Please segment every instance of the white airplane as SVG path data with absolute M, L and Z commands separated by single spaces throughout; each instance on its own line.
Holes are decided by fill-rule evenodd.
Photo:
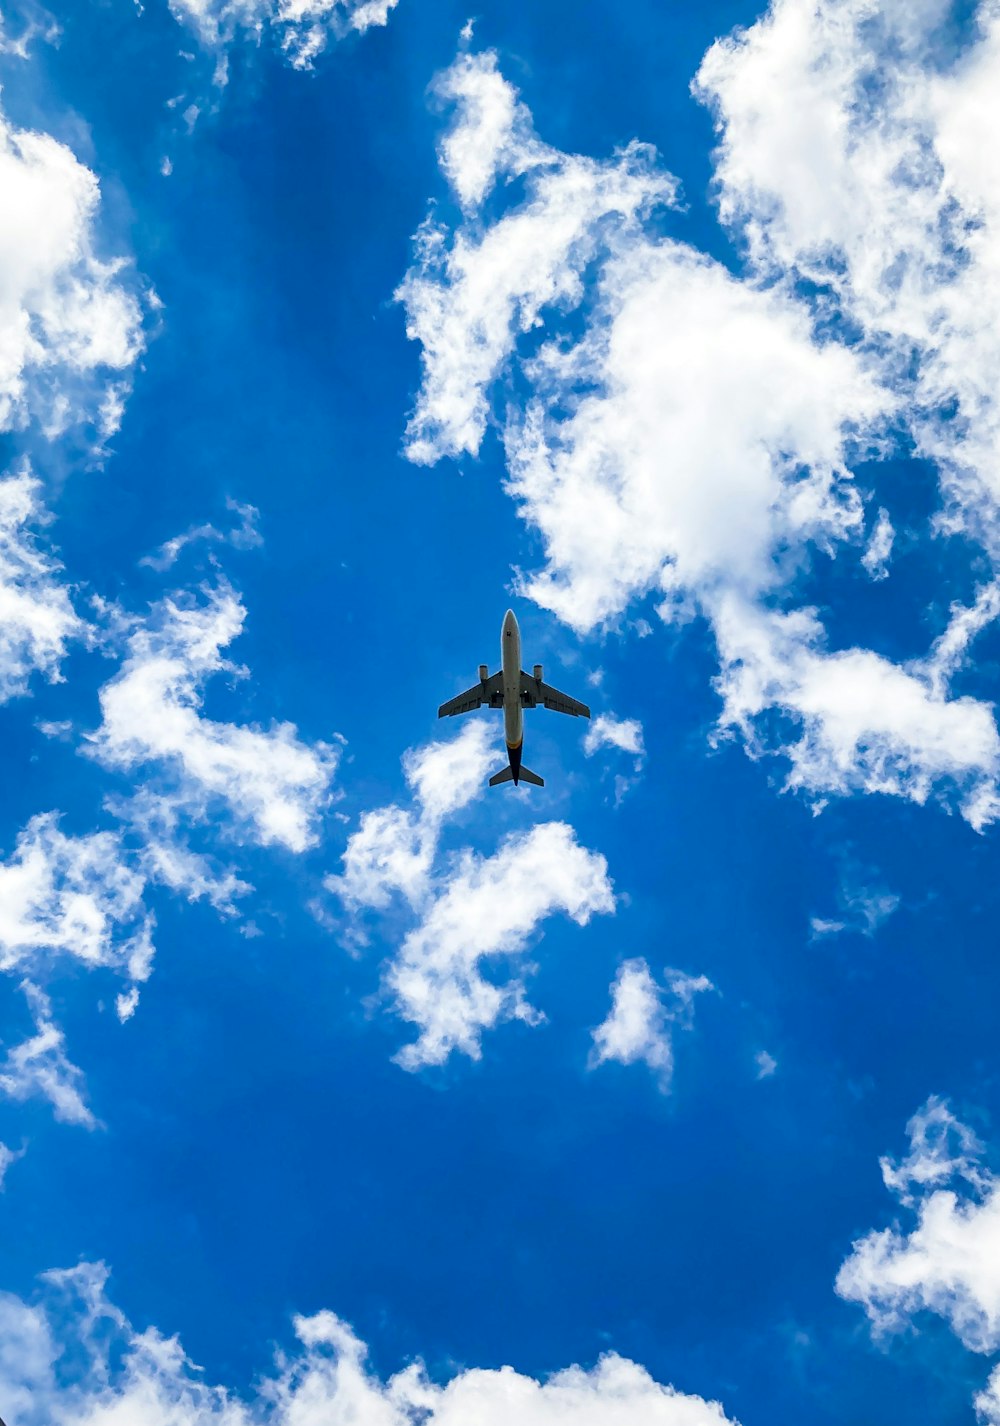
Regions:
M 454 716 L 474 710 L 485 704 L 492 708 L 503 708 L 505 735 L 509 765 L 488 779 L 490 787 L 511 781 L 516 785 L 521 781 L 543 787 L 543 779 L 522 764 L 523 709 L 539 705 L 572 716 L 590 717 L 590 708 L 543 682 L 543 665 L 535 665 L 531 677 L 521 669 L 521 648 L 519 628 L 514 613 L 508 609 L 503 622 L 501 636 L 501 670 L 491 676 L 486 664 L 479 666 L 479 682 L 467 691 L 440 705 L 438 717 Z

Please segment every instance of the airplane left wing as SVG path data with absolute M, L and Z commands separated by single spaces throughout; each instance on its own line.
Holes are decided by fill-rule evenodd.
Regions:
M 583 703 L 559 691 L 541 680 L 537 680 L 522 671 L 521 680 L 522 701 L 526 707 L 534 707 L 540 702 L 548 709 L 572 716 L 589 718 L 591 714 L 589 707 Z
M 447 701 L 439 707 L 438 717 L 454 716 L 475 710 L 485 703 L 492 707 L 502 706 L 503 699 L 502 680 L 502 671 L 475 685 L 468 690 Z

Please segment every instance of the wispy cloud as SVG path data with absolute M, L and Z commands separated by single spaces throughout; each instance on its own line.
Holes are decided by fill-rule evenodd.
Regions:
M 585 754 L 589 758 L 603 748 L 613 749 L 630 756 L 634 759 L 631 776 L 617 771 L 614 778 L 615 794 L 615 806 L 619 805 L 629 790 L 641 776 L 645 761 L 645 744 L 642 724 L 637 719 L 618 719 L 612 714 L 599 714 L 591 721 L 581 743 Z
M 655 1076 L 661 1092 L 667 1093 L 671 1086 L 674 1064 L 673 1031 L 676 1027 L 691 1028 L 694 996 L 715 988 L 705 976 L 692 977 L 678 970 L 666 970 L 663 985 L 657 982 L 644 958 L 634 958 L 623 963 L 611 988 L 612 1006 L 607 1018 L 592 1033 L 591 1068 L 613 1061 L 626 1065 L 645 1063 Z
M 813 916 L 810 920 L 811 933 L 814 938 L 835 935 L 845 931 L 855 932 L 871 938 L 888 919 L 899 909 L 901 902 L 899 895 L 883 885 L 873 884 L 871 876 L 865 876 L 859 868 L 847 866 L 843 871 L 837 894 L 837 912 L 835 916 Z
M 332 41 L 351 33 L 362 33 L 372 27 L 384 26 L 399 0 L 169 0 L 171 10 L 177 19 L 193 30 L 201 44 L 218 54 L 217 83 L 226 79 L 225 51 L 239 38 L 260 44 L 265 32 L 273 35 L 279 49 L 293 69 L 310 70 L 319 56 Z
M 67 1056 L 63 1031 L 53 1022 L 49 998 L 29 981 L 21 984 L 35 1022 L 35 1034 L 10 1049 L 0 1067 L 0 1092 L 19 1103 L 37 1096 L 49 1100 L 57 1120 L 93 1129 L 99 1126 L 84 1097 L 83 1073 Z
M 229 530 L 220 530 L 209 522 L 192 525 L 184 532 L 166 541 L 152 554 L 143 557 L 140 563 L 159 572 L 164 572 L 175 563 L 183 549 L 195 543 L 224 544 L 236 549 L 250 549 L 262 545 L 262 538 L 257 527 L 259 512 L 254 506 L 227 499 L 225 508 L 239 520 Z
M 60 678 L 60 667 L 72 640 L 83 638 L 87 628 L 73 608 L 68 589 L 60 578 L 60 565 L 38 543 L 32 531 L 48 519 L 40 498 L 41 485 L 25 466 L 20 472 L 0 478 L 0 701 L 26 693 L 32 673 L 39 672 L 52 683 Z
M 5 1187 L 7 1174 L 11 1166 L 24 1156 L 25 1150 L 13 1150 L 4 1143 L 0 1142 L 0 1193 Z
M 15 57 L 22 60 L 27 59 L 36 40 L 52 44 L 57 42 L 61 33 L 58 23 L 50 13 L 32 0 L 22 0 L 19 4 L 8 6 L 6 14 L 0 14 L 0 54 Z M 13 33 L 11 26 L 11 13 L 15 14 L 14 24 L 17 28 L 17 34 Z

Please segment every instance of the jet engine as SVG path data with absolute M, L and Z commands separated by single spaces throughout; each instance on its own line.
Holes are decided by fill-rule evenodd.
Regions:
M 543 677 L 543 665 L 539 664 L 533 665 L 533 676 L 536 681 L 542 681 Z
M 479 676 L 480 682 L 485 682 L 489 676 L 489 672 L 488 665 L 482 663 L 479 667 Z

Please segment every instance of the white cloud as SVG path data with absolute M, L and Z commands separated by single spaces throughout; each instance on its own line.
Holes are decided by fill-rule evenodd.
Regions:
M 595 913 L 613 911 L 614 902 L 604 858 L 579 846 L 571 828 L 553 822 L 507 838 L 492 856 L 482 858 L 466 848 L 449 860 L 439 856 L 443 824 L 483 792 L 494 755 L 494 733 L 484 722 L 472 721 L 454 739 L 433 742 L 406 754 L 402 765 L 416 805 L 409 809 L 393 804 L 365 813 L 345 849 L 342 874 L 326 878 L 325 884 L 354 915 L 366 909 L 387 910 L 395 896 L 402 896 L 418 920 L 384 970 L 384 983 L 397 1014 L 420 1029 L 418 1039 L 400 1052 L 396 1060 L 406 1069 L 441 1063 L 456 1049 L 478 1059 L 483 1031 L 510 1017 L 536 1023 L 542 1018 L 526 1001 L 522 976 L 513 975 L 501 986 L 483 978 L 482 967 L 489 959 L 522 955 L 541 920 L 561 910 L 582 925 Z
M 259 512 L 254 506 L 227 499 L 225 508 L 239 520 L 228 531 L 221 531 L 209 522 L 190 526 L 185 532 L 166 541 L 152 554 L 144 557 L 140 563 L 159 572 L 169 569 L 176 561 L 182 550 L 190 544 L 202 541 L 210 544 L 222 543 L 241 550 L 255 548 L 263 543 L 257 527 Z
M 247 38 L 259 43 L 267 30 L 273 32 L 279 47 L 293 68 L 308 71 L 330 42 L 351 33 L 361 33 L 374 26 L 384 26 L 399 0 L 170 0 L 170 8 L 177 19 L 194 30 L 201 44 L 210 49 L 223 52 L 239 38 Z M 226 71 L 224 60 L 217 72 L 217 78 L 224 82 Z
M 418 234 L 417 262 L 396 293 L 407 310 L 407 334 L 422 345 L 423 383 L 407 435 L 407 453 L 412 460 L 428 464 L 444 455 L 477 454 L 488 416 L 487 389 L 508 358 L 520 334 L 537 327 L 544 307 L 579 302 L 583 272 L 595 254 L 603 224 L 631 229 L 654 203 L 672 201 L 675 181 L 652 168 L 650 149 L 634 144 L 606 164 L 547 148 L 534 136 L 528 112 L 496 70 L 495 55 L 460 56 L 437 84 L 441 97 L 457 105 L 458 117 L 441 148 L 441 159 L 459 198 L 472 212 L 450 242 L 446 227 L 429 220 Z M 491 226 L 471 208 L 485 197 L 497 178 L 511 179 L 526 174 L 529 198 Z
M 992 136 L 1000 119 L 1000 12 L 987 0 L 975 14 L 971 41 L 959 48 L 941 43 L 952 16 L 946 0 L 898 1 L 874 9 L 864 0 L 776 0 L 761 21 L 710 48 L 697 79 L 698 90 L 714 111 L 721 139 L 716 168 L 723 220 L 743 230 L 751 261 L 760 274 L 818 282 L 858 329 L 908 399 L 903 411 L 922 452 L 938 463 L 950 523 L 970 529 L 996 553 L 1000 417 L 997 376 L 1000 365 L 1000 163 Z
M 578 845 L 572 829 L 561 823 L 546 823 L 506 839 L 494 854 L 483 859 L 466 850 L 446 874 L 418 926 L 407 935 L 384 977 L 399 1016 L 420 1028 L 419 1038 L 400 1052 L 396 1060 L 407 1070 L 444 1062 L 454 1049 L 479 1059 L 482 1032 L 509 1018 L 537 1024 L 540 1016 L 526 1001 L 523 979 L 516 973 L 500 985 L 483 977 L 482 966 L 494 958 L 521 956 L 542 919 L 561 911 L 582 926 L 595 914 L 613 912 L 614 901 L 605 858 Z
M 240 879 L 233 867 L 219 867 L 214 859 L 191 848 L 186 837 L 183 815 L 188 809 L 183 799 L 175 795 L 158 793 L 148 788 L 141 789 L 128 798 L 109 798 L 106 805 L 111 813 L 121 820 L 138 839 L 137 860 L 145 876 L 194 902 L 204 899 L 223 915 L 236 915 L 236 901 L 253 890 L 250 884 Z
M 140 987 L 151 975 L 154 953 L 152 934 L 155 919 L 142 902 L 147 880 L 143 871 L 135 867 L 119 833 L 101 832 L 75 837 L 62 833 L 55 813 L 35 816 L 19 834 L 13 855 L 0 864 L 0 971 L 46 976 L 59 956 L 68 956 L 90 969 L 107 966 L 128 979 L 128 988 L 115 997 L 118 1016 L 123 1022 L 136 1012 Z M 22 984 L 36 1020 L 36 1034 L 10 1051 L 0 1073 L 0 1091 L 19 1101 L 39 1094 L 51 1100 L 58 1119 L 93 1127 L 96 1122 L 83 1100 L 81 1071 L 67 1059 L 63 1031 L 53 1022 L 48 998 L 27 979 Z M 0 1176 L 6 1165 L 0 1154 Z
M 126 280 L 122 260 L 103 261 L 96 253 L 100 192 L 97 178 L 68 148 L 47 134 L 15 128 L 0 110 L 0 355 L 0 431 L 19 428 L 34 418 L 50 440 L 81 423 L 93 428 L 97 445 L 113 433 L 130 372 L 143 346 L 141 308 Z
M 705 976 L 691 977 L 677 970 L 665 971 L 665 986 L 661 986 L 653 976 L 644 958 L 634 958 L 623 963 L 611 988 L 612 1005 L 608 1018 L 591 1032 L 594 1043 L 590 1061 L 592 1069 L 611 1060 L 623 1064 L 645 1063 L 657 1078 L 661 1091 L 665 1093 L 670 1089 L 674 1061 L 672 1030 L 675 1024 L 690 1027 L 694 995 L 714 988 Z
M 948 783 L 959 796 L 962 813 L 977 830 L 995 818 L 996 777 L 1000 766 L 1000 742 L 991 705 L 971 697 L 949 698 L 941 693 L 930 670 L 918 664 L 905 668 L 870 650 L 857 648 L 831 652 L 824 648 L 823 628 L 812 610 L 778 613 L 727 600 L 719 611 L 714 625 L 724 668 L 716 684 L 725 703 L 721 723 L 741 732 L 752 752 L 781 751 L 791 763 L 786 785 L 818 796 L 862 791 L 888 793 L 924 803 L 937 783 Z M 774 707 L 794 717 L 797 733 L 790 742 L 768 741 L 761 720 Z
M 626 795 L 641 775 L 645 759 L 645 748 L 642 724 L 636 719 L 618 719 L 612 714 L 600 714 L 590 722 L 582 741 L 585 756 L 590 757 L 602 747 L 614 748 L 635 758 L 633 777 L 616 772 L 614 777 L 615 805 L 619 806 Z
M 862 564 L 872 579 L 877 581 L 887 578 L 889 571 L 888 566 L 894 542 L 895 533 L 887 511 L 880 506 L 876 522 L 861 560 Z
M 424 378 L 409 432 L 408 455 L 418 462 L 479 450 L 494 382 L 517 369 L 504 423 L 510 492 L 544 544 L 546 567 L 521 579 L 521 590 L 581 632 L 620 619 L 634 600 L 653 593 L 666 621 L 700 612 L 712 627 L 720 657 L 721 729 L 740 733 L 753 754 L 781 754 L 789 763 L 788 783 L 820 803 L 828 795 L 878 791 L 923 802 L 935 791 L 952 799 L 977 830 L 999 814 L 1000 743 L 991 705 L 970 697 L 950 698 L 947 671 L 932 658 L 902 666 L 867 648 L 832 648 L 816 610 L 796 606 L 795 585 L 818 551 L 830 556 L 848 545 L 857 559 L 864 533 L 863 503 L 850 474 L 851 461 L 889 448 L 888 427 L 917 400 L 900 376 L 895 357 L 875 344 L 841 344 L 821 299 L 812 304 L 790 283 L 742 280 L 689 246 L 660 237 L 649 218 L 654 206 L 671 200 L 675 183 L 640 145 L 603 163 L 556 152 L 535 137 L 527 111 L 489 56 L 461 56 L 438 86 L 457 111 L 440 156 L 464 213 L 454 230 L 433 222 L 419 234 L 414 265 L 400 289 L 411 335 L 422 343 Z M 783 51 L 760 82 L 781 121 L 767 137 L 779 157 L 790 92 L 780 77 Z M 705 89 L 718 89 L 720 54 L 739 81 L 750 40 L 711 53 L 700 76 Z M 881 516 L 861 561 L 875 577 L 887 566 L 892 525 Z M 778 8 L 809 28 L 813 7 L 789 0 Z M 516 176 L 520 181 L 481 204 L 494 182 Z M 837 202 L 836 175 L 825 174 L 824 202 Z M 860 11 L 860 6 L 829 4 L 816 13 Z M 868 171 L 848 164 L 852 186 Z
M 29 527 L 43 523 L 46 517 L 39 499 L 40 483 L 26 470 L 0 478 L 0 702 L 26 692 L 32 672 L 39 672 L 51 682 L 58 681 L 68 642 L 83 635 L 85 627 L 73 609 L 66 587 L 58 581 L 59 567 L 51 556 L 37 548 Z
M 99 691 L 103 723 L 88 739 L 90 754 L 107 767 L 129 772 L 156 767 L 162 775 L 166 802 L 193 820 L 203 821 L 225 808 L 234 835 L 266 845 L 278 844 L 298 853 L 316 843 L 318 821 L 328 801 L 339 750 L 322 743 L 308 745 L 300 740 L 292 723 L 279 723 L 265 729 L 210 720 L 201 714 L 202 686 L 212 674 L 238 672 L 220 653 L 241 631 L 245 612 L 234 591 L 224 585 L 205 592 L 201 604 L 174 594 L 152 609 L 149 619 L 130 634 L 122 670 Z
M 901 898 L 884 886 L 870 886 L 862 884 L 853 874 L 846 874 L 838 890 L 839 919 L 812 917 L 810 923 L 812 935 L 817 938 L 850 930 L 871 937 L 899 909 Z
M 446 740 L 434 741 L 407 753 L 403 760 L 404 774 L 420 805 L 422 820 L 436 826 L 463 808 L 482 792 L 488 769 L 496 749 L 496 734 L 489 725 L 480 720 L 467 724 L 456 737 Z
M 149 967 L 148 929 L 150 921 L 143 904 L 144 878 L 130 866 L 119 835 L 105 831 L 78 837 L 67 836 L 60 830 L 56 813 L 35 816 L 18 836 L 15 853 L 0 865 L 0 969 L 7 971 L 28 969 L 58 954 L 70 955 L 89 967 L 117 966 L 135 980 L 145 980 Z
M 949 681 L 964 665 L 970 643 L 977 635 L 1000 615 L 1000 584 L 993 581 L 978 590 L 973 605 L 966 607 L 956 603 L 951 605 L 949 624 L 933 646 L 925 665 L 925 674 L 937 695 L 942 696 Z
M 25 1149 L 14 1151 L 4 1143 L 0 1142 L 0 1191 L 4 1191 L 7 1172 L 12 1165 L 24 1156 Z
M 836 1289 L 841 1297 L 861 1304 L 877 1332 L 902 1331 L 919 1312 L 930 1311 L 943 1318 L 969 1350 L 984 1353 L 1000 1350 L 1000 1182 L 981 1163 L 982 1147 L 971 1130 L 955 1118 L 945 1103 L 933 1097 L 909 1123 L 910 1152 L 900 1165 L 883 1159 L 882 1172 L 887 1187 L 916 1218 L 909 1232 L 896 1227 L 871 1232 L 856 1242 L 837 1276 Z
M 755 1056 L 755 1062 L 757 1069 L 756 1079 L 760 1080 L 769 1078 L 776 1073 L 778 1066 L 777 1060 L 767 1051 L 761 1050 Z
M 642 725 L 637 719 L 617 719 L 614 715 L 602 714 L 592 720 L 583 739 L 583 747 L 585 754 L 589 757 L 602 747 L 613 747 L 642 759 L 645 755 L 645 751 Z
M 398 892 L 412 905 L 419 906 L 426 897 L 444 820 L 457 812 L 482 793 L 495 749 L 495 735 L 484 721 L 470 721 L 455 738 L 433 742 L 407 753 L 403 760 L 404 773 L 418 805 L 412 810 L 393 804 L 364 813 L 359 828 L 348 840 L 342 875 L 326 877 L 325 884 L 351 910 L 384 909 Z
M 50 1101 L 56 1120 L 92 1129 L 99 1124 L 83 1098 L 83 1073 L 67 1058 L 64 1033 L 52 1020 L 50 1002 L 45 994 L 27 981 L 21 985 L 35 1021 L 35 1035 L 10 1049 L 0 1067 L 0 1092 L 19 1103 L 38 1096 Z
M 974 1398 L 974 1405 L 978 1418 L 989 1426 L 996 1426 L 1000 1421 L 1000 1368 L 996 1368 L 991 1374 L 986 1388 Z
M 8 1415 L 20 1426 L 210 1426 L 319 1426 L 349 1421 L 355 1426 L 510 1426 L 684 1426 L 727 1426 L 722 1406 L 659 1384 L 640 1366 L 611 1352 L 589 1370 L 574 1365 L 541 1382 L 507 1367 L 461 1370 L 443 1385 L 432 1381 L 418 1362 L 385 1381 L 368 1366 L 366 1349 L 344 1322 L 329 1311 L 293 1318 L 296 1347 L 278 1356 L 273 1374 L 263 1377 L 249 1401 L 206 1381 L 204 1373 L 188 1360 L 177 1337 L 166 1337 L 153 1327 L 138 1333 L 106 1296 L 107 1271 L 100 1264 L 82 1264 L 71 1271 L 45 1274 L 40 1302 L 29 1303 L 11 1293 L 0 1296 L 0 1388 Z M 61 1353 L 79 1366 L 68 1379 L 54 1369 Z
M 8 17 L 0 12 L 0 55 L 7 55 L 22 59 L 28 59 L 33 42 L 39 38 L 45 43 L 56 44 L 61 34 L 60 27 L 52 15 L 41 6 L 29 1 L 17 7 L 21 28 L 16 37 L 8 33 Z

